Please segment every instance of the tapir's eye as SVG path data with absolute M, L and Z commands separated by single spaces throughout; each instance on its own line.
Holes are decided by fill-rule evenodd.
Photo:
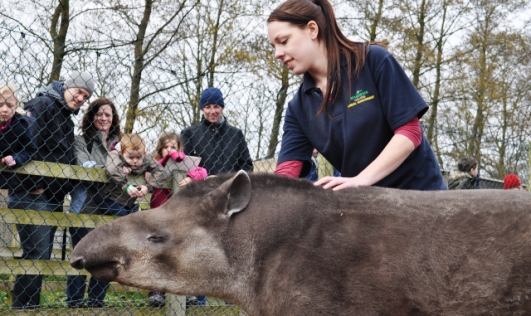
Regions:
M 158 243 L 162 242 L 166 239 L 162 236 L 153 235 L 148 237 L 148 241 L 156 243 Z

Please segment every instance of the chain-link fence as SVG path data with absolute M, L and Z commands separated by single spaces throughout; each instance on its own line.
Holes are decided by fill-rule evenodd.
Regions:
M 51 81 L 53 54 L 42 37 L 27 30 L 0 25 L 0 71 L 3 81 L 13 83 L 0 87 L 0 114 L 4 124 L 0 127 L 2 162 L 1 251 L 0 313 L 15 313 L 20 309 L 39 308 L 42 313 L 59 314 L 69 308 L 100 314 L 243 315 L 238 306 L 213 298 L 198 296 L 182 297 L 92 280 L 86 271 L 80 272 L 70 267 L 68 259 L 71 248 L 92 229 L 121 216 L 163 205 L 179 185 L 223 172 L 242 170 L 266 172 L 274 172 L 280 136 L 281 117 L 271 103 L 279 89 L 253 72 L 225 74 L 221 71 L 214 83 L 219 90 L 210 90 L 208 95 L 200 94 L 207 85 L 203 74 L 192 76 L 174 69 L 170 61 L 152 63 L 143 67 L 140 81 L 135 81 L 141 75 L 130 70 L 136 61 L 128 50 L 117 47 L 98 49 L 86 43 L 70 43 L 57 81 Z M 317 154 L 309 178 L 313 180 L 324 175 L 341 174 Z M 475 184 L 477 188 L 503 189 L 504 181 L 479 177 Z M 446 181 L 452 173 L 444 171 Z

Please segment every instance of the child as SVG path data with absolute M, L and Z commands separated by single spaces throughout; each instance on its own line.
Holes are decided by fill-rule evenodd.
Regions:
M 153 153 L 153 156 L 164 168 L 170 158 L 177 162 L 183 161 L 186 156 L 182 151 L 183 147 L 180 140 L 180 136 L 173 132 L 164 132 L 158 140 L 156 149 Z M 157 208 L 166 202 L 172 195 L 172 189 L 155 189 L 151 197 L 150 204 L 150 208 Z M 196 167 L 186 174 L 186 178 L 179 182 L 179 187 L 182 187 L 194 180 L 200 180 L 206 178 L 207 174 L 207 170 L 201 167 Z M 149 305 L 153 307 L 162 307 L 165 303 L 164 292 L 153 291 L 149 299 Z
M 166 182 L 166 176 L 163 168 L 151 155 L 146 153 L 144 140 L 138 134 L 126 134 L 121 136 L 119 145 L 113 150 L 109 154 L 106 160 L 106 170 L 111 180 L 100 190 L 99 194 L 95 196 L 95 200 L 100 210 L 104 210 L 103 214 L 108 214 L 118 216 L 125 216 L 138 210 L 138 205 L 135 205 L 136 200 L 143 197 L 156 187 L 161 188 Z M 128 183 L 127 174 L 144 174 L 148 172 L 152 175 L 146 178 L 147 184 L 138 186 Z

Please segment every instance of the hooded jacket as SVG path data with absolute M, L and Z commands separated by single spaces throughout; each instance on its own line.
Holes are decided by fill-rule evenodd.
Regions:
M 28 115 L 34 118 L 32 129 L 37 150 L 35 160 L 67 164 L 75 164 L 76 162 L 73 145 L 74 145 L 74 123 L 71 118 L 72 114 L 78 114 L 79 108 L 74 111 L 69 108 L 64 98 L 64 83 L 53 80 L 52 84 L 42 88 L 38 91 L 36 97 L 25 104 L 24 108 L 28 113 Z M 67 179 L 63 179 L 46 177 L 39 177 L 39 181 L 43 183 L 44 193 L 47 198 L 54 202 L 61 204 L 64 200 L 65 195 L 71 190 L 72 186 L 71 181 Z

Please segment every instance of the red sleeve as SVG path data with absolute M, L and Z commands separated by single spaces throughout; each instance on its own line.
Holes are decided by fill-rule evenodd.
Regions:
M 281 175 L 294 178 L 298 178 L 299 177 L 302 170 L 304 164 L 303 161 L 293 160 L 289 161 L 285 161 L 276 166 L 276 168 L 274 174 Z
M 422 133 L 420 123 L 418 117 L 414 117 L 412 120 L 407 123 L 396 129 L 394 133 L 395 135 L 399 134 L 405 136 L 411 140 L 414 144 L 415 148 L 417 148 L 420 144 L 422 140 Z

